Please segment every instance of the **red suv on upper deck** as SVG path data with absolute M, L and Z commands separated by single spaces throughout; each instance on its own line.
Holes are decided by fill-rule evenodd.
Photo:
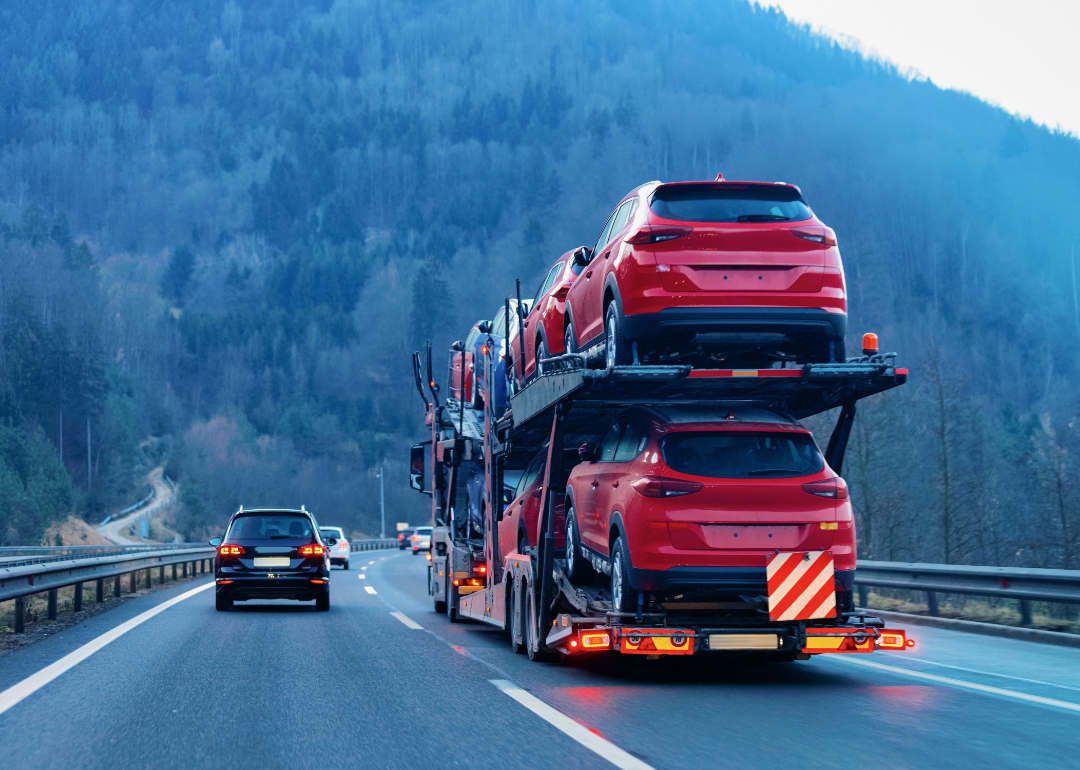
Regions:
M 689 595 L 692 601 L 745 601 L 767 594 L 766 555 L 775 552 L 831 550 L 834 559 L 838 609 L 854 609 L 851 601 L 856 555 L 853 513 L 844 481 L 828 466 L 809 431 L 796 421 L 777 412 L 748 407 L 722 408 L 720 412 L 683 407 L 634 408 L 620 416 L 596 445 L 581 447 L 582 461 L 571 470 L 566 490 L 565 542 L 568 574 L 573 582 L 583 585 L 600 572 L 610 574 L 612 596 L 616 611 L 629 612 L 637 608 L 637 592 L 649 592 L 658 600 Z
M 706 368 L 764 368 L 777 361 L 810 362 L 843 361 L 847 318 L 845 278 L 834 232 L 815 217 L 796 186 L 781 183 L 729 182 L 719 179 L 713 182 L 648 183 L 630 192 L 612 212 L 593 249 L 582 247 L 573 256 L 584 272 L 568 291 L 564 324 L 567 349 L 580 352 L 599 342 L 605 343 L 607 364 L 683 362 Z

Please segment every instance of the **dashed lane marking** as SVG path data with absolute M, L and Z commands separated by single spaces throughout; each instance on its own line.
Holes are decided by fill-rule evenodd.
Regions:
M 132 629 L 173 606 L 203 591 L 215 587 L 215 582 L 209 582 L 162 603 L 142 613 L 89 642 L 36 673 L 0 693 L 0 715 L 4 712 Z
M 630 754 L 514 684 L 507 680 L 494 679 L 489 681 L 503 692 L 565 734 L 622 770 L 654 770 L 651 766 Z
M 377 594 L 376 590 L 369 585 L 365 585 L 364 588 L 367 593 L 372 594 Z
M 402 613 L 397 611 L 392 611 L 390 614 L 411 629 L 418 630 L 424 630 L 422 626 L 411 619 Z
M 364 574 L 360 574 L 359 576 L 358 574 L 358 579 L 364 580 L 365 578 L 366 580 L 366 575 Z
M 1080 713 L 1080 704 L 1072 703 L 1016 691 L 945 677 L 877 663 L 849 658 L 838 658 L 842 662 L 881 670 L 953 686 L 1060 708 Z
M 367 563 L 370 565 L 375 564 L 375 562 L 376 561 L 372 560 Z

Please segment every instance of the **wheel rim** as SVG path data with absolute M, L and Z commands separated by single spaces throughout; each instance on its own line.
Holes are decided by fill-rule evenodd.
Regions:
M 574 522 L 573 518 L 574 512 L 572 508 L 567 511 L 566 545 L 565 543 L 566 551 L 567 571 L 570 577 L 573 577 L 574 569 L 573 565 L 577 554 L 577 549 L 574 537 Z
M 616 551 L 612 565 L 612 573 L 611 586 L 613 603 L 615 611 L 621 611 L 623 604 L 623 594 L 621 556 L 621 551 Z
M 613 368 L 616 360 L 615 339 L 615 335 L 616 321 L 614 313 L 609 315 L 607 323 L 606 356 L 606 364 L 609 369 Z
M 564 353 L 570 353 L 574 352 L 574 336 L 572 326 L 568 326 L 564 338 Z
M 543 340 L 538 347 L 536 366 L 538 374 L 542 373 L 542 369 L 541 360 L 546 359 L 549 357 L 545 342 Z

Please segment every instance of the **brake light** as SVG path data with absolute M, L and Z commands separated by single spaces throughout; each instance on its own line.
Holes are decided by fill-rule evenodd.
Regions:
M 802 489 L 810 494 L 831 499 L 843 500 L 848 499 L 848 488 L 845 481 L 839 477 L 835 477 L 830 479 L 802 484 Z
M 886 649 L 900 650 L 908 648 L 914 647 L 916 641 L 907 639 L 905 631 L 901 630 L 890 630 L 882 629 L 877 641 L 879 649 Z
M 480 565 L 476 567 L 476 569 L 480 574 L 482 574 L 486 573 L 486 566 L 484 565 Z
M 486 356 L 487 355 L 489 350 L 487 345 L 485 344 L 480 347 L 482 348 L 481 349 L 482 355 Z
M 426 554 L 426 557 L 428 561 L 432 561 L 432 555 L 430 551 Z
M 566 298 L 571 285 L 570 283 L 564 283 L 555 290 L 552 296 L 558 300 L 562 300 Z
M 635 245 L 650 245 L 679 238 L 691 233 L 694 228 L 683 226 L 661 225 L 643 225 L 626 237 L 625 242 Z
M 320 545 L 314 544 L 310 544 L 299 547 L 299 554 L 303 556 L 320 555 L 324 555 L 324 548 Z
M 420 539 L 419 536 L 415 535 L 411 537 L 412 542 L 419 542 Z
M 340 541 L 339 542 L 339 547 L 344 548 L 348 548 L 349 544 L 348 545 L 348 541 L 342 540 Z
M 222 545 L 219 549 L 219 555 L 224 556 L 244 555 L 245 551 L 243 547 L 235 545 Z
M 838 245 L 835 233 L 831 228 L 823 226 L 808 226 L 799 228 L 792 228 L 790 232 L 797 237 L 829 247 Z
M 324 584 L 328 582 L 327 580 L 323 579 L 311 579 L 310 583 L 311 582 L 315 584 Z
M 704 485 L 698 482 L 660 477 L 645 476 L 634 481 L 631 485 L 638 493 L 646 497 L 659 498 L 666 498 L 687 495 L 700 491 Z
M 399 533 L 398 538 L 399 540 L 403 540 L 404 539 L 404 535 L 403 533 Z
M 606 632 L 582 632 L 579 638 L 583 649 L 609 649 L 611 645 L 610 635 Z

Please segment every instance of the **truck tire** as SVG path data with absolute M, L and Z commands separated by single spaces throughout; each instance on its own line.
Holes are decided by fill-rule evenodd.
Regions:
M 538 649 L 539 644 L 537 624 L 538 620 L 534 598 L 534 593 L 529 586 L 524 592 L 526 600 L 524 604 L 526 611 L 523 623 L 526 637 L 526 650 L 529 660 L 535 662 L 551 662 L 555 657 L 550 651 Z
M 450 623 L 458 623 L 459 617 L 457 606 L 457 596 L 448 580 L 447 595 L 447 600 L 445 603 L 445 611 L 447 618 Z
M 434 611 L 439 614 L 445 613 L 447 608 L 446 596 L 448 594 L 446 584 L 444 582 L 442 595 L 444 600 L 434 599 L 433 602 Z M 428 569 L 434 570 L 433 566 Z
M 566 530 L 565 534 L 567 573 L 567 577 L 573 585 L 583 585 L 591 582 L 595 577 L 595 572 L 590 564 L 581 554 L 581 544 L 576 522 L 576 514 L 571 499 L 568 494 L 567 498 L 571 500 L 571 505 L 566 512 Z
M 619 536 L 612 545 L 611 554 L 612 563 L 611 576 L 611 585 L 612 605 L 614 612 L 633 612 L 636 608 L 634 597 L 636 593 L 631 586 L 628 572 L 629 558 L 623 537 Z
M 514 583 L 513 578 L 510 578 L 511 584 L 508 594 L 508 601 L 507 608 L 509 627 L 510 648 L 516 655 L 525 652 L 524 640 L 522 630 L 521 613 L 521 592 Z
M 621 321 L 616 302 L 612 301 L 605 314 L 605 332 L 606 336 L 605 347 L 606 365 L 609 370 L 614 366 L 626 365 L 632 362 L 628 341 L 624 338 L 621 327 Z

